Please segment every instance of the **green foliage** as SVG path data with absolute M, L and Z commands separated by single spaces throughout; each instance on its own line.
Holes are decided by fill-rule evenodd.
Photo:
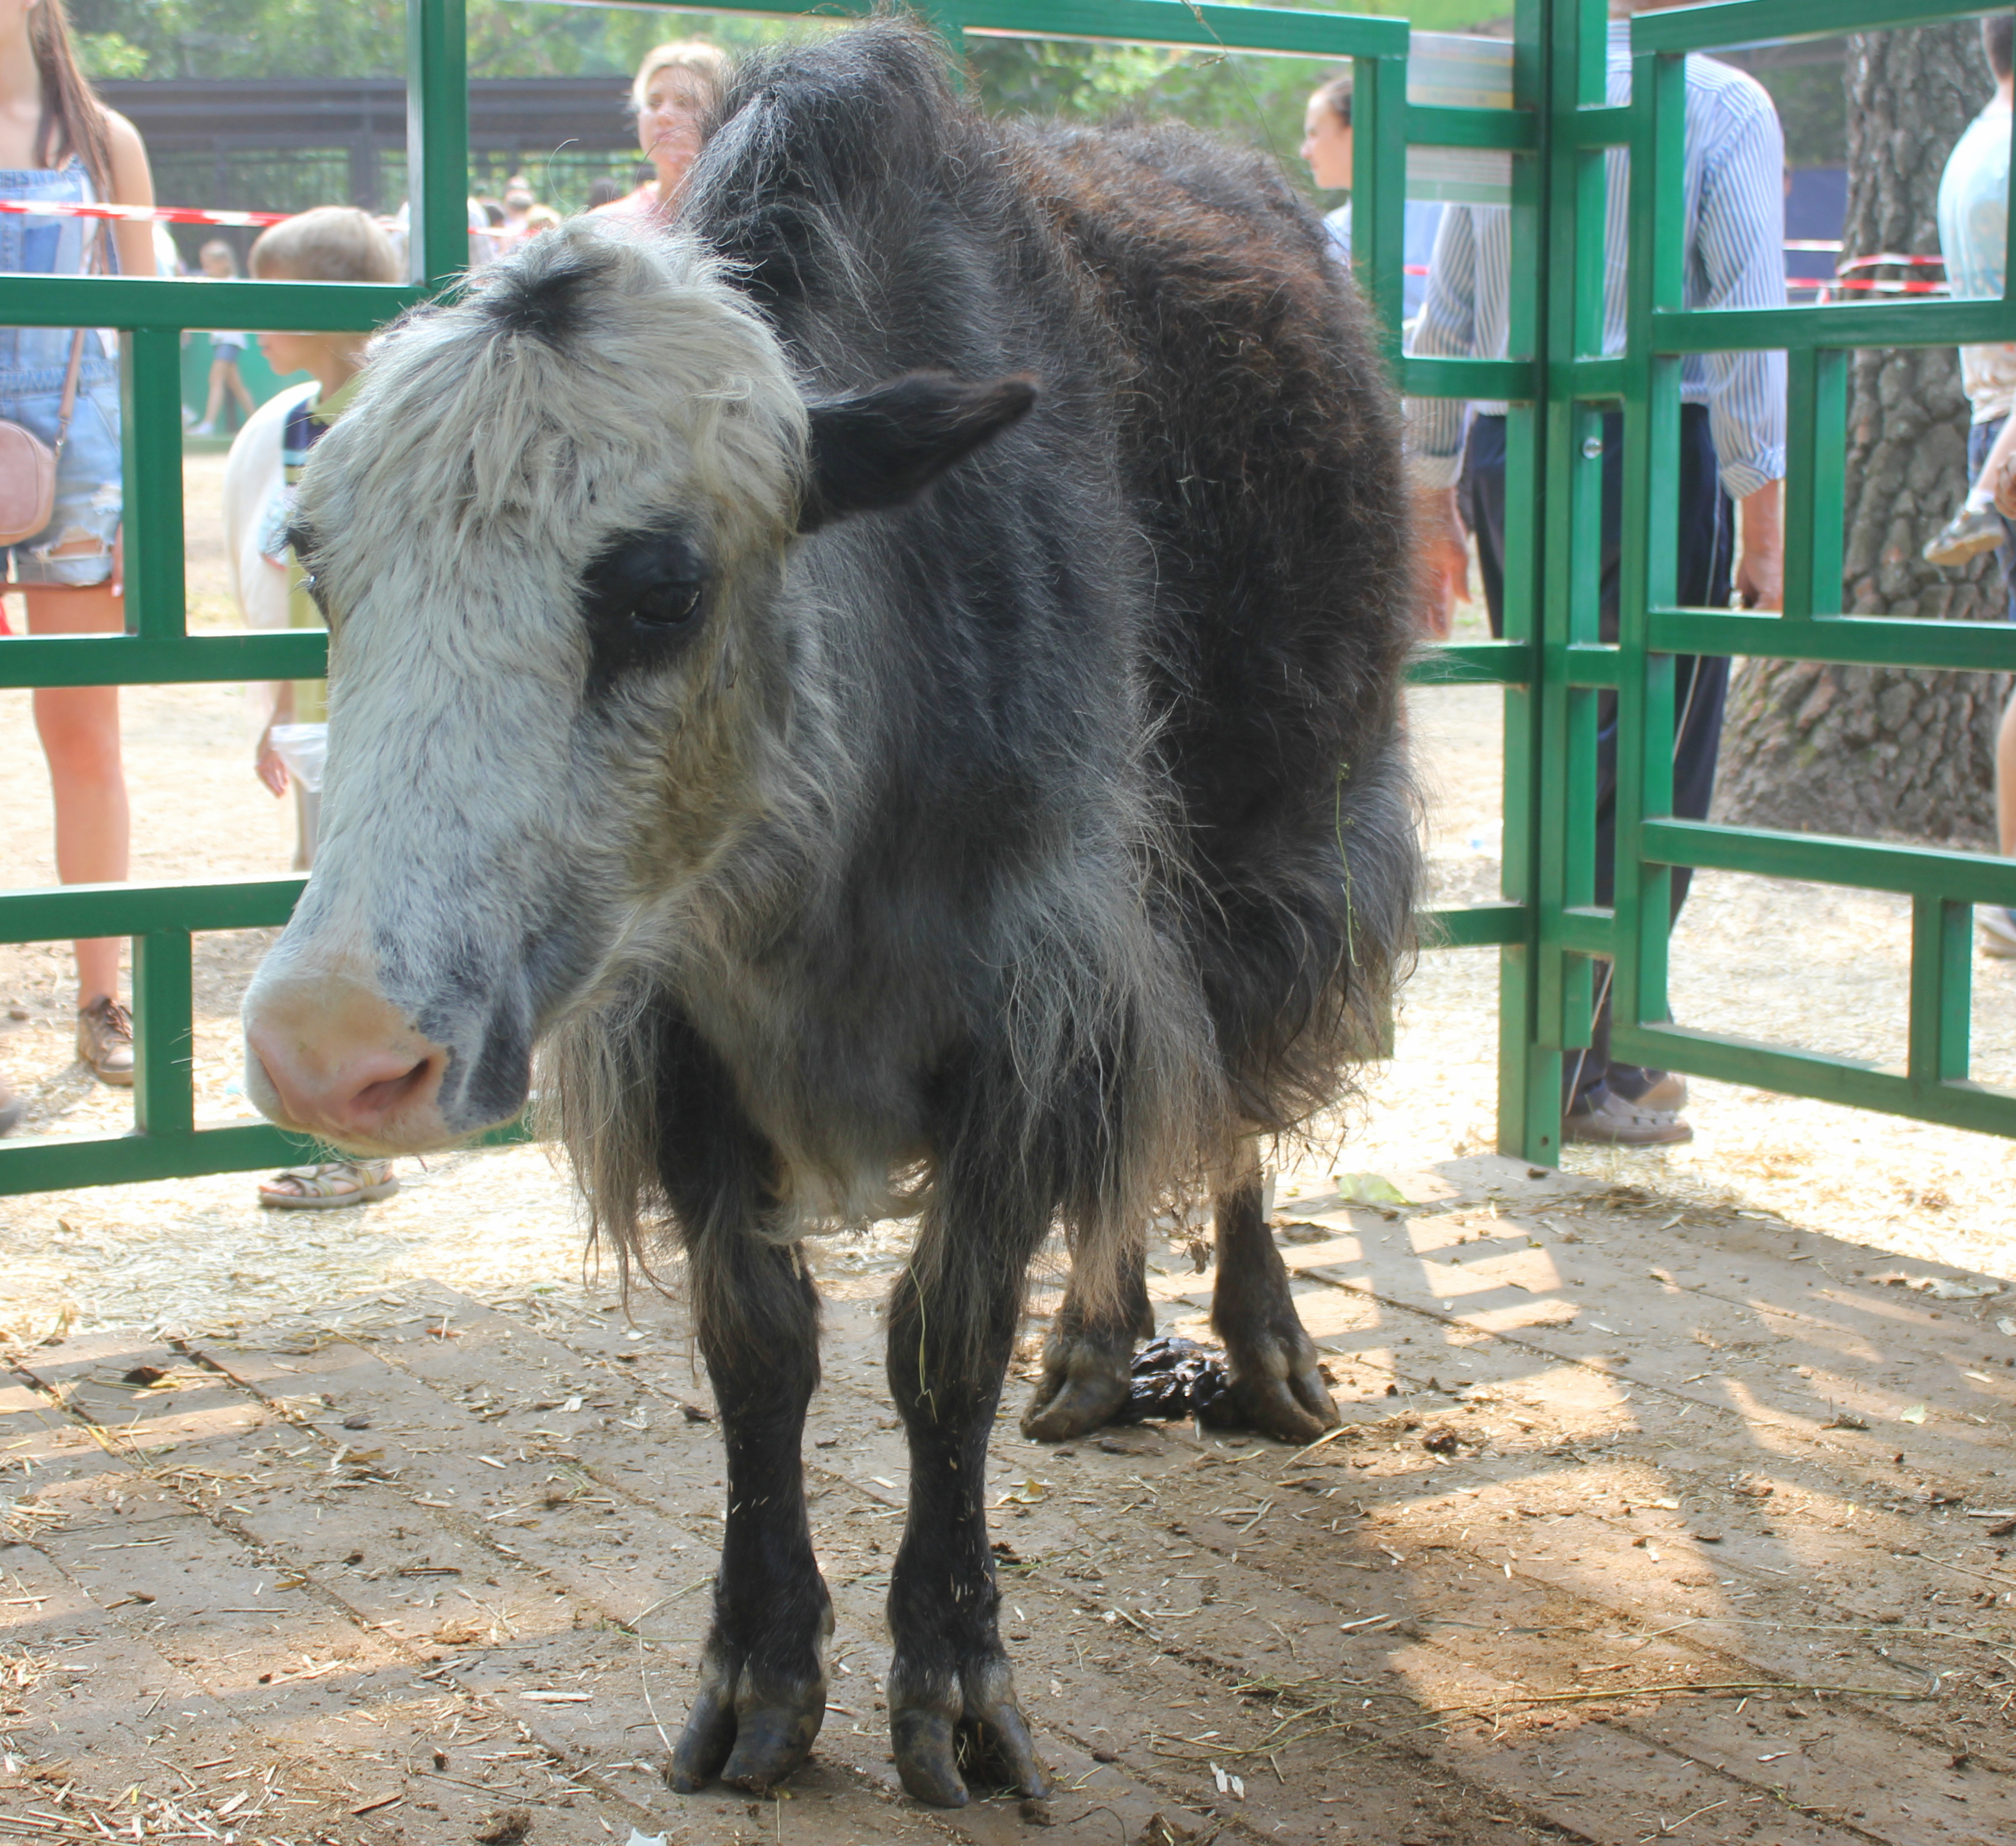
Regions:
M 94 80 L 134 77 L 145 75 L 148 60 L 146 52 L 115 31 L 77 34 L 76 41 L 79 59 L 86 75 Z
M 1129 115 L 1173 116 L 1273 153 L 1299 182 L 1307 178 L 1296 154 L 1307 95 L 1336 68 L 1323 60 L 974 35 L 965 45 L 980 99 L 992 110 L 1091 121 Z M 102 77 L 209 78 L 400 77 L 405 70 L 405 0 L 70 0 L 90 73 Z M 733 52 L 830 29 L 827 23 L 801 17 L 750 18 L 640 8 L 528 4 L 521 0 L 467 0 L 469 68 L 472 77 L 628 75 L 650 45 L 668 38 L 704 37 Z M 1425 29 L 1452 30 L 1504 13 L 1508 0 L 1353 0 L 1354 10 L 1406 14 Z M 557 192 L 575 190 L 572 174 Z

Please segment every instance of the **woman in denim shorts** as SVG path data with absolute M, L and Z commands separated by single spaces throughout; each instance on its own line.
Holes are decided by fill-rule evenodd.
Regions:
M 34 203 L 153 203 L 145 147 L 132 125 L 100 103 L 77 65 L 62 0 L 0 0 L 0 198 Z M 122 508 L 118 358 L 104 333 L 85 330 L 74 412 L 58 464 L 53 516 L 43 531 L 6 550 L 13 586 L 24 592 L 29 632 L 38 635 L 120 632 L 124 625 L 116 550 Z M 121 756 L 117 687 L 41 689 L 34 694 L 34 717 L 52 778 L 58 873 L 64 883 L 121 882 L 128 876 L 128 808 Z M 151 227 L 69 216 L 0 214 L 0 272 L 154 274 Z M 21 424 L 53 448 L 73 335 L 69 329 L 0 326 L 0 417 Z M 78 941 L 79 1056 L 106 1082 L 133 1082 L 131 1021 L 118 1000 L 118 938 Z M 0 1082 L 0 1117 L 8 1100 Z

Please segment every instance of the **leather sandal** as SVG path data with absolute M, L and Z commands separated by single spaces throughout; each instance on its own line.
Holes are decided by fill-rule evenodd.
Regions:
M 1692 1140 L 1692 1127 L 1670 1111 L 1646 1108 L 1643 1103 L 1630 1103 L 1606 1090 L 1599 1103 L 1567 1113 L 1563 1120 L 1563 1142 L 1604 1145 L 1649 1146 L 1676 1144 Z
M 400 1189 L 390 1161 L 346 1160 L 307 1165 L 285 1170 L 257 1189 L 261 1206 L 283 1210 L 326 1210 L 345 1208 L 389 1197 Z

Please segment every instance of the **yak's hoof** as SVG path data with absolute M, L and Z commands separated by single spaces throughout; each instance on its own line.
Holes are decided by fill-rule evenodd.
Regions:
M 703 1657 L 699 1684 L 668 1770 L 666 1781 L 677 1792 L 690 1794 L 714 1779 L 760 1794 L 786 1778 L 808 1758 L 823 1724 L 827 1685 L 823 1671 L 812 1678 L 761 1672 L 737 1650 L 710 1643 Z
M 1293 1341 L 1271 1337 L 1256 1348 L 1229 1351 L 1230 1376 L 1229 1396 L 1240 1420 L 1252 1429 L 1290 1445 L 1301 1445 L 1314 1441 L 1342 1420 L 1319 1372 L 1315 1349 L 1299 1329 Z
M 1017 1701 L 1006 1659 L 996 1653 L 967 1665 L 952 1676 L 906 1672 L 899 1661 L 892 1666 L 889 1680 L 891 1739 L 896 1764 L 905 1790 L 923 1804 L 941 1808 L 962 1807 L 968 1802 L 968 1779 L 984 1787 L 1040 1799 L 1049 1792 L 1049 1779 L 1036 1756 L 1033 1740 Z M 899 1690 L 905 1682 L 928 1679 L 936 1682 L 935 1692 Z
M 1054 1442 L 1085 1436 L 1110 1423 L 1129 1399 L 1133 1343 L 1131 1337 L 1083 1333 L 1066 1335 L 1053 1333 L 1044 1342 L 1042 1374 L 1020 1423 L 1023 1435 L 1038 1441 Z

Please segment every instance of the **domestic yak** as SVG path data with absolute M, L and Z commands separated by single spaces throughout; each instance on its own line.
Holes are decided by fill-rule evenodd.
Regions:
M 1061 1226 L 1071 1271 L 1025 1428 L 1050 1439 L 1096 1426 L 1118 1405 L 1147 1314 L 1144 1237 L 1157 1204 L 1196 1189 L 1215 1200 L 1219 1329 L 1240 1410 L 1264 1430 L 1305 1440 L 1336 1420 L 1262 1214 L 1258 1148 L 1333 1100 L 1376 1040 L 1407 933 L 1419 857 L 1399 709 L 1411 603 L 1395 405 L 1363 308 L 1312 218 L 1270 162 L 1173 126 L 1074 129 L 987 121 L 955 92 L 940 41 L 887 20 L 749 60 L 734 80 L 669 231 L 573 220 L 392 329 L 304 473 L 293 536 L 330 628 L 333 706 L 318 862 L 245 1004 L 250 1092 L 273 1120 L 362 1153 L 438 1148 L 521 1113 L 535 1055 L 599 1234 L 630 1256 L 675 1250 L 727 1449 L 726 1525 L 699 1688 L 669 1768 L 674 1785 L 769 1786 L 805 1758 L 824 1715 L 830 1603 L 816 1567 L 801 1486 L 801 1424 L 817 1376 L 818 1298 L 800 1249 L 807 1235 L 913 1214 L 916 1247 L 888 1304 L 888 1378 L 910 1452 L 910 1515 L 891 1575 L 887 1706 L 903 1783 L 927 1803 L 963 1802 L 962 1762 L 1033 1794 L 1044 1784 L 999 1635 L 982 1481 L 1031 1257 Z

